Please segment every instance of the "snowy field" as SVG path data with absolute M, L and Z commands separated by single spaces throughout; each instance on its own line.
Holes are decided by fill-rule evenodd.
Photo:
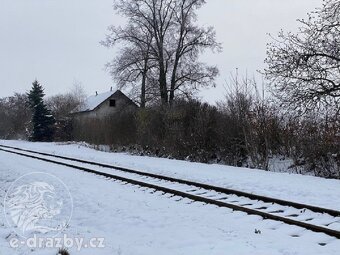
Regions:
M 123 153 L 113 153 L 101 152 L 79 145 L 74 144 L 68 145 L 63 145 L 52 143 L 33 143 L 21 141 L 0 141 L 0 144 L 29 149 L 55 154 L 115 165 L 148 172 L 154 173 L 216 185 L 248 192 L 312 205 L 338 210 L 340 210 L 340 181 L 296 174 L 269 172 L 244 168 L 239 168 L 221 165 L 212 165 L 160 158 L 149 157 L 133 156 Z
M 55 175 L 67 185 L 73 198 L 74 207 L 72 219 L 64 234 L 88 238 L 99 237 L 105 238 L 105 248 L 76 250 L 70 248 L 71 254 L 102 254 L 106 255 L 125 254 L 193 254 L 198 255 L 219 254 L 272 254 L 292 255 L 303 254 L 339 254 L 340 241 L 322 234 L 315 233 L 296 227 L 269 220 L 263 220 L 259 217 L 229 210 L 183 200 L 178 202 L 176 197 L 170 198 L 157 194 L 151 194 L 136 187 L 126 186 L 89 174 L 72 169 L 11 154 L 0 152 L 0 203 L 1 207 L 6 191 L 14 180 L 25 174 L 33 172 L 42 172 Z M 275 173 L 216 165 L 199 164 L 173 160 L 134 156 L 118 153 L 108 153 L 100 152 L 77 145 L 61 145 L 50 143 L 33 143 L 18 141 L 0 141 L 2 144 L 80 158 L 117 165 L 160 174 L 193 180 L 259 194 L 340 210 L 340 181 L 291 174 Z M 7 224 L 3 213 L 0 213 L 0 254 L 28 254 L 55 255 L 56 249 L 31 249 L 24 247 L 13 249 L 9 247 L 8 239 L 16 234 Z M 255 229 L 261 230 L 261 234 L 255 234 Z M 322 247 L 317 243 L 328 243 Z M 295 239 L 293 235 L 301 236 Z

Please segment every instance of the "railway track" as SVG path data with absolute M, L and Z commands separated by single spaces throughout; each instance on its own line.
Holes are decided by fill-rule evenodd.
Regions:
M 314 232 L 322 233 L 340 239 L 340 211 L 333 210 L 309 205 L 267 197 L 211 185 L 149 173 L 96 162 L 29 150 L 10 146 L 0 145 L 0 151 L 6 152 L 72 168 L 119 181 L 125 184 L 131 184 L 150 189 L 154 192 L 162 192 L 162 194 L 169 194 L 172 196 L 177 196 L 195 201 L 227 208 L 237 211 L 241 211 L 251 215 L 257 215 L 263 218 L 282 222 L 291 225 L 295 225 Z M 326 245 L 324 242 L 319 245 Z M 299 237 L 295 234 L 294 237 Z

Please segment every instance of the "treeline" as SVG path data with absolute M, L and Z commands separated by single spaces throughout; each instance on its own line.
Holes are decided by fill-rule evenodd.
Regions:
M 210 163 L 216 163 L 268 170 L 275 170 L 275 162 L 282 160 L 291 160 L 290 168 L 292 172 L 313 174 L 317 176 L 332 178 L 340 178 L 340 128 L 339 121 L 335 116 L 316 114 L 312 114 L 302 116 L 293 112 L 288 113 L 281 110 L 276 104 L 262 98 L 256 93 L 252 93 L 243 88 L 229 93 L 225 101 L 216 106 L 211 105 L 194 100 L 184 100 L 176 101 L 172 107 L 166 106 L 153 106 L 135 111 L 123 111 L 105 119 L 74 121 L 73 138 L 77 141 L 85 141 L 91 144 L 100 145 L 110 145 L 112 151 L 125 151 L 135 153 L 139 155 L 147 155 Z
M 38 103 L 32 103 L 29 97 L 30 97 L 31 92 L 26 93 L 16 93 L 12 96 L 3 98 L 0 98 L 0 139 L 19 139 L 37 141 L 48 141 L 45 139 L 33 139 L 34 129 L 34 123 L 41 123 L 36 120 L 36 113 L 32 110 L 37 108 Z M 85 94 L 82 88 L 79 84 L 75 84 L 71 91 L 64 94 L 55 95 L 44 100 L 44 95 L 42 86 L 41 94 L 38 98 L 46 105 L 47 112 L 43 112 L 42 115 L 50 114 L 56 121 L 52 125 L 52 139 L 56 141 L 61 141 L 72 140 L 72 119 L 69 113 L 82 103 L 85 97 Z M 37 82 L 36 80 L 33 85 Z
M 340 178 L 340 122 L 338 112 L 332 110 L 312 112 L 303 115 L 298 111 L 285 110 L 280 108 L 280 104 L 265 98 L 256 89 L 256 84 L 246 78 L 241 82 L 235 77 L 224 101 L 214 106 L 194 100 L 176 100 L 172 106 L 166 106 L 158 104 L 133 111 L 123 109 L 112 116 L 102 119 L 93 119 L 81 120 L 73 119 L 70 113 L 84 98 L 83 92 L 79 87 L 68 93 L 51 97 L 46 100 L 46 104 L 56 120 L 54 136 L 54 141 L 83 141 L 96 145 L 109 145 L 113 151 L 125 151 L 145 155 L 149 155 L 209 163 L 220 163 L 236 166 L 242 166 L 267 170 L 275 170 L 275 164 L 279 160 L 291 160 L 290 167 L 293 171 L 300 173 L 311 173 L 318 176 L 333 178 Z M 28 98 L 26 94 L 15 94 L 14 96 L 0 99 L 0 139 L 30 139 L 32 112 L 27 106 Z
M 312 112 L 301 114 L 297 111 L 288 111 L 281 109 L 279 104 L 263 97 L 254 88 L 246 78 L 244 82 L 235 81 L 225 100 L 214 106 L 194 100 L 176 100 L 172 106 L 167 106 L 156 104 L 146 108 L 141 108 L 134 111 L 123 110 L 111 116 L 103 119 L 76 120 L 69 114 L 81 101 L 79 91 L 51 97 L 46 100 L 47 105 L 56 119 L 54 141 L 83 141 L 96 145 L 109 145 L 113 151 L 125 151 L 143 155 L 148 155 L 209 163 L 218 163 L 236 166 L 242 166 L 267 170 L 275 170 L 275 164 L 280 160 L 291 160 L 290 166 L 291 170 L 300 173 L 309 173 L 319 176 L 331 178 L 340 178 L 340 123 L 339 116 L 336 111 Z M 0 99 L 0 139 L 29 139 L 32 113 L 27 106 L 27 94 L 16 94 L 11 97 Z

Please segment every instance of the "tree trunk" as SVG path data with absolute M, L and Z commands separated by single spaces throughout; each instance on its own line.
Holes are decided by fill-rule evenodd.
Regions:
M 160 72 L 159 82 L 160 90 L 161 99 L 162 105 L 167 105 L 168 103 L 168 94 L 167 87 L 166 76 L 165 72 Z
M 146 73 L 144 72 L 143 74 L 141 88 L 141 96 L 140 100 L 141 100 L 140 106 L 141 108 L 145 108 L 146 104 Z
M 148 68 L 148 60 L 146 57 L 144 60 L 144 67 L 142 75 L 141 93 L 141 99 L 140 97 L 141 102 L 140 106 L 141 108 L 145 108 L 146 106 L 146 84 Z
M 162 47 L 158 47 L 160 48 L 160 52 L 159 67 L 160 67 L 159 74 L 159 79 L 160 93 L 162 105 L 167 105 L 168 103 L 168 97 L 167 82 L 167 78 L 166 69 L 164 63 L 163 51 Z
M 169 103 L 171 107 L 173 104 L 173 103 L 175 96 L 176 77 L 177 70 L 178 64 L 178 60 L 177 60 L 178 58 L 176 57 L 176 62 L 175 62 L 172 74 L 170 88 L 170 94 Z

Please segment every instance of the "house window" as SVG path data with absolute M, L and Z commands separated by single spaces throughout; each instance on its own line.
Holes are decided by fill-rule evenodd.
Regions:
M 110 100 L 110 107 L 116 107 L 116 100 Z

